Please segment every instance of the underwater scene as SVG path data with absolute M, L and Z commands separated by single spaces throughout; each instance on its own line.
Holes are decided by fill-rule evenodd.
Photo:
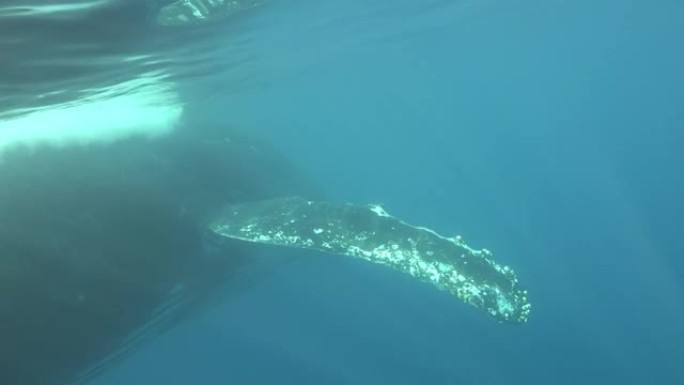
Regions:
M 0 385 L 447 384 L 472 385 L 684 384 L 684 49 L 684 2 L 626 0 L 2 0 L 0 10 Z

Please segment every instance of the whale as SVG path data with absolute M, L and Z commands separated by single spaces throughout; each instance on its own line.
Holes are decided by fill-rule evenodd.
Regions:
M 27 385 L 73 385 L 89 383 L 161 333 L 188 320 L 226 296 L 241 293 L 289 258 L 336 255 L 362 260 L 399 271 L 448 294 L 503 324 L 524 324 L 531 310 L 526 291 L 511 268 L 497 263 L 489 250 L 471 247 L 459 237 L 443 236 L 427 227 L 406 223 L 380 204 L 330 201 L 321 187 L 272 146 L 226 124 L 198 123 L 184 117 L 177 73 L 166 71 L 168 62 L 185 64 L 214 37 L 218 21 L 235 21 L 257 2 L 181 1 L 96 0 L 76 1 L 42 0 L 28 4 L 21 0 L 10 0 L 0 5 L 0 51 L 6 53 L 0 63 L 0 305 L 0 384 Z

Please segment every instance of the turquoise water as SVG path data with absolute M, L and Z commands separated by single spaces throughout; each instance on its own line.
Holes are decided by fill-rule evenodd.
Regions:
M 284 1 L 257 17 L 249 45 L 258 64 L 253 83 L 236 92 L 213 98 L 200 113 L 253 130 L 277 143 L 336 198 L 357 201 L 382 201 L 392 212 L 446 232 L 460 232 L 473 243 L 491 248 L 499 259 L 513 265 L 532 293 L 533 311 L 530 323 L 516 329 L 493 324 L 439 294 L 380 269 L 343 262 L 315 261 L 309 266 L 283 271 L 279 277 L 146 350 L 112 378 L 111 384 L 152 381 L 180 384 L 199 378 L 205 383 L 245 382 L 330 383 L 600 384 L 677 384 L 684 376 L 681 368 L 684 312 L 681 248 L 683 174 L 681 153 L 684 92 L 684 55 L 677 47 L 684 34 L 680 18 L 684 8 L 680 2 L 594 1 L 432 2 Z
M 96 384 L 249 384 L 253 383 L 394 384 L 680 384 L 684 376 L 684 293 L 682 231 L 684 91 L 682 1 L 447 1 L 273 0 L 239 17 L 186 32 L 149 30 L 142 53 L 164 46 L 173 58 L 154 63 L 154 69 L 169 70 L 184 109 L 184 122 L 212 122 L 243 130 L 276 146 L 336 201 L 382 202 L 390 213 L 446 234 L 459 234 L 476 247 L 492 249 L 497 260 L 512 266 L 529 291 L 533 308 L 529 323 L 518 326 L 502 325 L 426 285 L 380 267 L 338 258 L 315 258 L 282 267 L 250 289 L 163 335 L 106 373 Z M 122 79 L 152 62 L 131 68 L 121 65 L 107 69 Z

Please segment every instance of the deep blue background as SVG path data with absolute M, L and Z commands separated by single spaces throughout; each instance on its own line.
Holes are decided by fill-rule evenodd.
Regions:
M 415 224 L 428 226 L 444 234 L 462 234 L 473 246 L 490 248 L 498 260 L 513 266 L 530 293 L 533 309 L 530 322 L 521 326 L 500 325 L 442 292 L 380 267 L 310 252 L 307 259 L 281 268 L 246 292 L 229 295 L 223 305 L 155 341 L 102 379 L 102 384 L 250 384 L 254 383 L 345 384 L 684 384 L 684 235 L 684 153 L 684 53 L 682 49 L 684 4 L 680 1 L 559 1 L 514 0 L 510 1 L 277 0 L 254 15 L 242 36 L 250 69 L 240 87 L 212 95 L 189 90 L 190 120 L 211 120 L 249 131 L 274 143 L 338 201 L 383 202 L 388 211 Z

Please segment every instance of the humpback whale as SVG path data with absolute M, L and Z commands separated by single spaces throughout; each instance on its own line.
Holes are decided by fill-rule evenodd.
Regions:
M 264 252 L 261 245 L 305 249 L 357 258 L 398 270 L 446 292 L 503 323 L 517 324 L 526 322 L 531 308 L 513 270 L 494 261 L 489 250 L 472 248 L 459 238 L 444 237 L 429 229 L 404 222 L 380 206 L 327 201 L 324 192 L 269 145 L 219 127 L 198 127 L 186 122 L 177 129 L 154 138 L 139 136 L 85 145 L 79 142 L 4 147 L 0 157 L 0 356 L 0 384 L 27 385 L 84 385 L 148 340 L 205 308 L 223 285 L 240 285 L 246 274 L 266 270 L 282 257 Z M 75 1 L 62 6 L 58 0 L 0 7 L 0 45 L 8 54 L 0 64 L 0 120 L 17 116 L 25 106 L 36 110 L 69 103 L 89 89 L 108 90 L 109 85 L 136 76 L 159 61 L 144 62 L 151 34 L 145 23 L 151 19 L 164 26 L 195 25 L 229 16 L 254 2 L 196 0 L 160 1 L 107 0 Z M 129 71 L 121 71 L 115 60 L 95 61 L 98 55 L 126 59 Z M 41 122 L 49 132 L 57 121 Z M 135 13 L 142 8 L 149 12 L 142 16 Z M 66 122 L 76 125 L 83 117 Z
M 285 160 L 265 145 L 223 133 L 219 136 L 177 132 L 167 137 L 155 139 L 132 139 L 111 144 L 90 146 L 18 148 L 3 152 L 0 170 L 0 337 L 0 383 L 19 385 L 84 383 L 107 367 L 108 363 L 201 305 L 212 290 L 238 276 L 246 260 L 253 261 L 257 253 L 247 244 L 224 242 L 219 245 L 207 238 L 201 224 L 209 222 L 214 212 L 228 203 L 264 199 L 293 194 L 317 195 Z
M 258 244 L 309 249 L 364 259 L 393 268 L 429 283 L 482 310 L 503 323 L 525 323 L 531 307 L 512 270 L 494 262 L 489 251 L 472 249 L 459 238 L 445 238 L 429 229 L 410 225 L 390 215 L 381 206 L 326 202 L 323 195 L 278 154 L 266 145 L 221 132 L 208 136 L 189 129 L 158 139 L 133 139 L 102 146 L 19 149 L 4 154 L 0 170 L 0 290 L 3 300 L 0 306 L 0 383 L 21 385 L 85 383 L 138 345 L 200 309 L 220 286 L 239 278 L 242 268 L 259 259 Z

